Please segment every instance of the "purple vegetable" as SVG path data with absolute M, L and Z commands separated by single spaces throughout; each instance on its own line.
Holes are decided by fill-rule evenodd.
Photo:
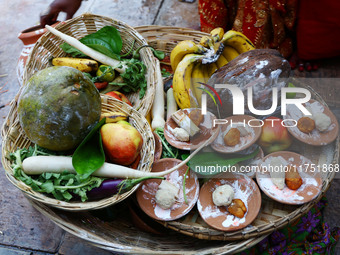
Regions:
M 144 177 L 136 179 L 107 179 L 103 181 L 101 185 L 97 188 L 93 188 L 93 189 L 87 192 L 87 195 L 90 200 L 95 200 L 100 199 L 111 196 L 118 193 L 122 193 L 127 191 L 131 189 L 136 185 L 145 180 L 150 179 L 164 179 L 164 177 L 151 177 L 147 176 L 149 177 Z

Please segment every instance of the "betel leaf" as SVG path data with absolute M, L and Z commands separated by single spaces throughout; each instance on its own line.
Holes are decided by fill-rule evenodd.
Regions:
M 104 164 L 105 160 L 105 156 L 102 144 L 101 136 L 99 130 L 102 125 L 105 124 L 105 117 L 94 127 L 77 148 L 74 153 L 72 157 L 72 163 L 75 170 L 80 175 L 82 179 L 85 179 L 98 169 Z
M 107 56 L 115 59 L 120 60 L 120 53 L 122 48 L 123 42 L 119 32 L 115 27 L 109 26 L 105 26 L 96 32 L 91 34 L 87 35 L 79 40 L 80 42 L 93 49 Z M 63 43 L 60 47 L 67 53 L 74 57 L 86 57 L 86 55 L 77 49 L 67 43 Z
M 219 169 L 215 166 L 226 166 L 224 167 L 232 166 L 240 162 L 253 158 L 258 154 L 259 150 L 258 147 L 255 151 L 250 154 L 244 156 L 242 155 L 237 156 L 230 158 L 226 158 L 226 156 L 225 155 L 214 152 L 205 152 L 195 156 L 188 163 L 191 169 L 197 173 L 206 177 L 210 177 L 215 175 L 221 173 L 220 171 L 215 171 Z M 214 170 L 213 172 L 208 170 L 210 169 L 209 168 Z

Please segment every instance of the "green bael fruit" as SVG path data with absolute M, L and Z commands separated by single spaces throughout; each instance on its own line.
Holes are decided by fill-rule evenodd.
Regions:
M 42 147 L 55 151 L 62 151 L 74 149 L 85 137 L 96 124 L 99 120 L 101 112 L 101 99 L 98 91 L 91 80 L 80 71 L 74 68 L 62 66 L 56 66 L 43 69 L 32 76 L 24 87 L 18 101 L 18 113 L 21 126 L 30 140 Z

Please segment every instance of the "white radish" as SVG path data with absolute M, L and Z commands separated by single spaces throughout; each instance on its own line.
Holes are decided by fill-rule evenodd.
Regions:
M 151 125 L 152 129 L 155 129 L 159 127 L 164 128 L 165 123 L 164 116 L 164 105 L 165 107 L 164 98 L 164 90 L 163 79 L 161 73 L 159 60 L 155 58 L 156 64 L 156 70 L 155 70 L 157 77 L 157 81 L 155 95 L 154 101 L 153 103 L 151 112 L 152 116 L 152 120 Z
M 71 173 L 76 173 L 76 172 L 72 164 L 72 158 L 65 156 L 33 156 L 25 159 L 22 164 L 22 167 L 25 173 L 31 175 L 37 175 L 45 172 L 54 173 L 60 173 L 64 171 L 68 171 Z M 104 163 L 104 165 L 93 173 L 91 174 L 94 176 L 109 178 L 129 178 L 133 179 L 137 178 L 144 177 L 146 173 L 141 171 L 137 171 L 131 168 L 125 167 L 121 165 L 112 164 L 108 163 Z M 154 174 L 151 172 L 150 176 Z
M 208 139 L 199 147 L 187 158 L 179 164 L 172 168 L 161 172 L 144 172 L 130 168 L 119 165 L 108 163 L 103 163 L 105 164 L 91 175 L 95 176 L 109 178 L 123 178 L 134 179 L 144 177 L 161 177 L 167 175 L 184 165 L 196 154 L 203 148 L 211 142 L 214 137 L 213 133 L 209 139 Z M 77 173 L 73 167 L 72 162 L 72 157 L 62 156 L 33 156 L 25 159 L 22 164 L 22 168 L 25 173 L 31 175 L 38 175 L 44 173 L 60 173 L 66 170 L 72 173 Z M 215 132 L 219 132 L 218 128 Z
M 89 47 L 82 43 L 78 40 L 77 39 L 63 33 L 48 25 L 44 26 L 53 34 L 59 37 L 69 44 L 93 59 L 104 64 L 114 67 L 119 73 L 124 73 L 126 68 L 123 64 L 123 63 L 117 60 L 111 58 Z M 122 68 L 118 68 L 116 67 L 120 65 L 124 66 Z
M 169 119 L 173 113 L 175 113 L 177 110 L 177 105 L 173 92 L 173 88 L 169 88 L 167 92 L 167 119 Z

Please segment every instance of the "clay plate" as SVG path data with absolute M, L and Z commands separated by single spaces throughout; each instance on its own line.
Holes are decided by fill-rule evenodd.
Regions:
M 213 127 L 213 120 L 216 119 L 215 115 L 209 112 L 204 116 L 204 121 L 198 127 L 202 130 L 187 142 L 180 141 L 175 138 L 170 130 L 179 127 L 171 117 L 166 121 L 164 129 L 164 135 L 167 141 L 173 146 L 179 149 L 186 150 L 195 150 L 203 143 L 213 135 L 215 137 L 218 135 L 219 125 L 216 125 L 216 127 Z M 187 109 L 182 109 L 177 112 L 183 111 L 187 115 L 195 108 L 189 108 Z M 214 139 L 212 137 L 212 142 Z
M 312 163 L 310 160 L 299 154 L 293 152 L 285 151 L 279 151 L 267 155 L 263 159 L 259 166 L 259 170 L 256 174 L 256 179 L 259 186 L 264 193 L 268 196 L 277 201 L 281 203 L 288 204 L 296 205 L 303 204 L 312 200 L 317 197 L 321 190 L 322 185 L 322 181 L 321 177 L 316 168 L 313 174 L 312 170 L 311 172 Z M 291 190 L 286 186 L 281 190 L 277 188 L 270 177 L 270 173 L 264 170 L 261 166 L 266 166 L 270 165 L 270 161 L 272 157 L 280 157 L 283 162 L 287 161 L 284 164 L 297 166 L 298 170 L 303 182 L 299 189 L 295 190 Z
M 163 148 L 161 139 L 160 138 L 157 134 L 153 132 L 154 137 L 155 141 L 155 148 L 154 157 L 154 161 L 156 161 L 160 159 L 162 154 L 162 148 Z
M 261 134 L 261 131 L 260 122 L 253 117 L 248 115 L 236 115 L 224 119 L 228 121 L 226 124 L 220 124 L 220 131 L 217 137 L 211 145 L 212 148 L 216 151 L 222 153 L 235 153 L 244 150 L 248 148 L 258 140 Z M 252 131 L 249 135 L 240 138 L 240 143 L 234 146 L 229 146 L 225 145 L 224 140 L 224 134 L 225 136 L 227 130 L 230 125 L 230 122 L 236 123 L 245 121 L 247 124 L 250 119 L 251 121 L 252 119 L 251 124 L 258 127 L 248 127 L 252 129 Z
M 136 195 L 138 203 L 142 210 L 149 216 L 157 220 L 168 221 L 177 219 L 187 214 L 193 207 L 196 203 L 198 198 L 199 192 L 199 186 L 198 179 L 196 175 L 193 171 L 188 171 L 188 176 L 185 183 L 185 187 L 188 204 L 185 203 L 183 195 L 183 178 L 187 169 L 186 164 L 170 174 L 166 176 L 166 180 L 170 181 L 180 189 L 178 199 L 174 206 L 167 210 L 162 209 L 156 204 L 155 199 L 155 195 L 162 180 L 160 179 L 151 179 L 146 181 L 141 185 L 137 191 Z M 152 172 L 158 172 L 166 170 L 171 168 L 181 163 L 181 160 L 170 158 L 161 159 L 154 163 L 152 170 Z
M 310 145 L 317 146 L 327 145 L 328 144 L 335 140 L 338 135 L 339 129 L 339 125 L 337 119 L 333 113 L 332 113 L 328 107 L 315 100 L 311 100 L 307 103 L 303 105 L 307 105 L 311 104 L 314 105 L 314 104 L 319 106 L 320 110 L 319 112 L 323 112 L 325 114 L 330 117 L 332 123 L 327 132 L 319 132 L 316 128 L 309 134 L 304 133 L 300 131 L 297 127 L 289 127 L 287 128 L 290 134 L 300 141 Z M 304 116 L 302 112 L 294 105 L 287 105 L 287 115 L 283 119 L 293 119 L 297 120 Z M 292 124 L 291 122 L 287 121 L 287 125 L 288 123 Z M 316 107 L 311 108 L 315 109 Z
M 199 199 L 197 203 L 197 207 L 201 217 L 207 224 L 216 229 L 227 232 L 242 229 L 251 223 L 257 216 L 261 207 L 261 194 L 259 188 L 253 180 L 245 175 L 240 173 L 227 173 L 224 178 L 214 178 L 209 180 L 201 187 Z M 217 206 L 213 203 L 212 194 L 216 188 L 216 186 L 227 184 L 233 187 L 235 195 L 234 199 L 241 199 L 247 208 L 247 212 L 243 218 L 238 218 L 229 213 L 226 206 Z

